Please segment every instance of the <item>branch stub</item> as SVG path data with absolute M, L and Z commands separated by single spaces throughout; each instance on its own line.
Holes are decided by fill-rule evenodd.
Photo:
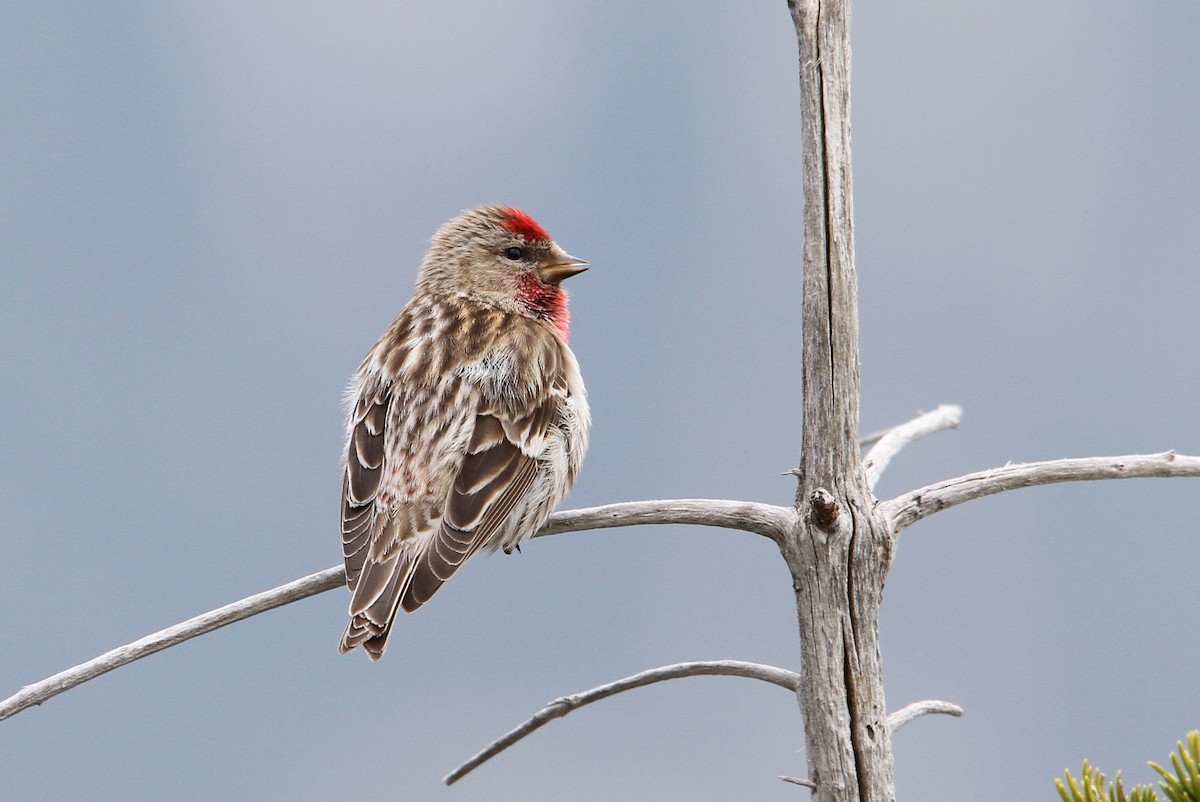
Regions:
M 828 533 L 835 532 L 840 514 L 840 507 L 835 497 L 826 488 L 818 488 L 809 497 L 810 509 L 810 518 L 815 526 Z

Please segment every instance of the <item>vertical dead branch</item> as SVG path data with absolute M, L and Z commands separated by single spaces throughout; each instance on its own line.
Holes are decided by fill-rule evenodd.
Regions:
M 803 661 L 800 700 L 805 719 L 808 776 L 816 785 L 815 800 L 894 800 L 892 757 L 884 698 L 878 636 L 879 608 L 894 543 L 885 521 L 873 512 L 874 503 L 859 454 L 858 425 L 860 389 L 850 153 L 849 0 L 788 0 L 799 42 L 802 119 L 804 209 L 803 298 L 803 437 L 796 525 L 780 545 L 794 579 Z

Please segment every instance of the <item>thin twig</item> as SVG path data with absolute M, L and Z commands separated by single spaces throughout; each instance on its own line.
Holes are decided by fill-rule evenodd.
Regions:
M 1062 482 L 1138 478 L 1200 476 L 1200 457 L 1179 455 L 1172 451 L 1154 454 L 1069 459 L 1008 465 L 947 480 L 918 489 L 881 503 L 879 509 L 890 521 L 896 533 L 933 513 L 978 498 L 1018 488 Z
M 443 781 L 449 786 L 485 762 L 550 721 L 564 716 L 578 708 L 625 691 L 662 681 L 684 677 L 708 675 L 739 676 L 766 681 L 794 692 L 799 688 L 800 677 L 797 673 L 777 667 L 741 661 L 725 660 L 681 663 L 652 669 L 576 694 L 559 698 L 549 703 L 529 719 L 494 742 L 446 776 Z
M 187 620 L 105 653 L 98 657 L 23 688 L 17 693 L 0 703 L 0 721 L 29 707 L 37 705 L 57 695 L 108 672 L 149 655 L 257 614 L 337 587 L 344 583 L 344 568 L 336 566 L 264 592 L 246 598 Z
M 345 580 L 344 567 L 336 566 L 202 614 L 105 653 L 93 659 L 23 688 L 19 692 L 0 702 L 0 721 L 108 672 L 154 653 L 260 613 L 342 586 Z M 744 529 L 775 539 L 789 523 L 790 509 L 759 503 L 720 500 L 684 499 L 619 503 L 597 507 L 555 513 L 537 536 L 590 529 L 648 524 L 692 524 Z
M 863 464 L 869 486 L 873 489 L 885 469 L 891 460 L 899 451 L 919 438 L 950 428 L 957 428 L 961 422 L 962 410 L 961 406 L 944 404 L 931 411 L 886 431 L 864 457 Z
M 805 778 L 801 778 L 785 775 L 779 775 L 779 779 L 785 782 L 809 788 L 814 790 L 818 787 L 815 782 Z
M 963 709 L 959 706 L 948 702 L 936 700 L 926 700 L 912 703 L 894 712 L 888 716 L 888 723 L 889 729 L 893 735 L 899 730 L 921 716 L 933 714 L 943 714 L 958 717 L 963 716 Z

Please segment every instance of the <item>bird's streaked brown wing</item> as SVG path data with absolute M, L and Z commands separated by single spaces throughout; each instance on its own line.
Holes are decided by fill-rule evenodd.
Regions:
M 568 387 L 560 342 L 548 334 L 537 342 L 535 363 L 546 380 L 541 392 L 524 397 L 509 397 L 501 401 L 483 402 L 475 417 L 472 437 L 445 504 L 440 525 L 414 565 L 413 575 L 404 590 L 402 607 L 410 613 L 428 601 L 441 585 L 472 555 L 494 539 L 511 516 L 520 513 L 541 466 L 538 458 L 545 452 L 546 440 L 561 420 Z
M 343 526 L 348 582 L 352 581 L 351 619 L 340 648 L 345 652 L 361 644 L 375 660 L 382 655 L 397 610 L 416 611 L 471 556 L 493 539 L 525 499 L 538 474 L 547 437 L 560 420 L 567 387 L 556 342 L 548 341 L 538 363 L 549 370 L 545 391 L 501 402 L 480 400 L 474 414 L 426 442 L 432 454 L 416 454 L 400 449 L 409 458 L 436 462 L 449 443 L 463 442 L 445 488 L 430 485 L 419 497 L 398 498 L 391 506 L 372 501 L 368 512 L 361 508 L 368 500 L 359 494 L 355 471 L 365 472 L 353 463 L 362 447 L 369 456 L 372 402 L 359 402 L 364 411 L 361 423 L 356 423 L 348 447 L 347 488 L 343 504 Z M 443 473 L 432 466 L 406 466 L 408 470 L 432 478 Z M 382 474 L 391 478 L 404 472 L 385 464 Z M 396 413 L 382 416 L 385 421 L 396 422 Z M 458 426 L 470 426 L 469 436 Z M 369 473 L 371 461 L 362 464 Z M 359 437 L 359 425 L 367 430 Z
M 382 478 L 385 453 L 384 432 L 388 407 L 388 396 L 376 390 L 363 395 L 357 400 L 353 414 L 353 426 L 347 449 L 345 474 L 343 484 L 341 526 L 348 587 L 353 591 L 357 588 L 367 554 L 367 549 L 375 529 L 375 509 Z
M 402 607 L 410 613 L 428 601 L 441 585 L 469 558 L 488 542 L 527 493 L 539 470 L 539 462 L 531 455 L 539 453 L 546 430 L 533 431 L 519 425 L 528 419 L 543 419 L 558 407 L 558 399 L 552 398 L 533 410 L 524 418 L 514 421 L 491 414 L 477 414 L 471 443 L 447 500 L 440 525 L 414 565 L 413 575 L 404 593 Z M 528 439 L 514 439 L 511 434 L 528 433 Z
M 458 382 L 445 382 L 426 392 L 365 380 L 352 414 L 347 448 L 342 507 L 343 550 L 348 584 L 353 593 L 350 605 L 351 620 L 343 636 L 339 650 L 346 652 L 361 644 L 375 660 L 381 655 L 404 588 L 411 578 L 414 557 L 422 551 L 440 520 L 442 501 L 447 492 L 438 485 L 448 485 L 462 459 L 462 444 L 469 440 L 472 415 L 467 410 L 457 416 L 431 415 L 431 410 L 448 408 L 445 403 L 459 392 Z

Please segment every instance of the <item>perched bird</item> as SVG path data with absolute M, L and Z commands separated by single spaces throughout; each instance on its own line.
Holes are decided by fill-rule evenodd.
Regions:
M 361 645 L 374 661 L 382 657 L 398 610 L 415 611 L 479 548 L 512 550 L 538 530 L 574 483 L 587 447 L 590 415 L 580 369 L 569 346 L 568 300 L 561 281 L 587 269 L 587 262 L 568 255 L 532 217 L 517 209 L 493 205 L 470 210 L 445 224 L 435 235 L 419 269 L 413 296 L 359 366 L 349 389 L 341 525 L 351 619 L 339 646 L 343 653 Z

